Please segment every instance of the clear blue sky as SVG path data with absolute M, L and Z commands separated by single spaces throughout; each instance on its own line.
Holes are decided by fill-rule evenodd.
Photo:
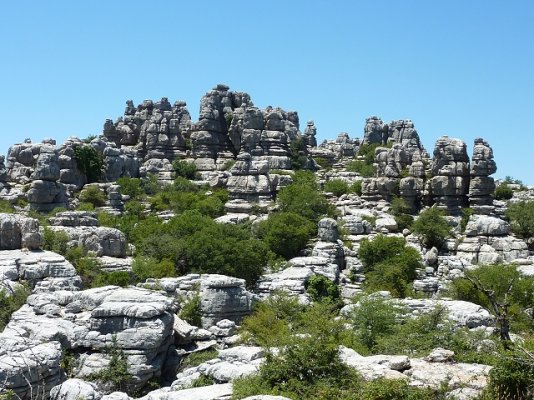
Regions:
M 302 130 L 308 118 L 315 120 L 320 139 L 333 138 L 342 130 L 354 137 L 361 137 L 366 116 L 379 115 L 385 120 L 408 118 L 413 120 L 425 146 L 431 153 L 436 139 L 444 134 L 466 140 L 471 153 L 473 138 L 483 136 L 492 145 L 498 167 L 497 177 L 512 176 L 534 185 L 534 129 L 531 119 L 534 107 L 534 1 L 409 1 L 210 1 L 15 1 L 4 2 L 0 16 L 0 89 L 0 153 L 5 154 L 10 145 L 30 136 L 35 142 L 51 136 L 60 142 L 70 135 L 84 136 L 101 133 L 104 120 L 122 115 L 126 99 L 133 99 L 136 104 L 147 98 L 158 99 L 166 95 L 170 101 L 185 100 L 193 117 L 197 119 L 200 97 L 218 83 L 227 83 L 232 89 L 250 93 L 255 104 L 261 107 L 271 105 L 299 111 Z

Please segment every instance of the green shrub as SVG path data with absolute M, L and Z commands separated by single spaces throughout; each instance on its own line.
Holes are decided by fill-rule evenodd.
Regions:
M 264 363 L 260 366 L 259 375 L 266 387 L 272 390 L 292 393 L 296 398 L 308 398 L 314 395 L 319 387 L 329 386 L 343 389 L 359 380 L 357 373 L 341 361 L 339 354 L 339 345 L 345 327 L 342 321 L 336 320 L 330 308 L 323 304 L 317 303 L 302 312 L 292 329 L 296 333 L 303 333 L 299 335 L 293 335 L 285 345 L 281 347 L 276 355 L 268 351 Z
M 332 167 L 330 161 L 322 157 L 315 157 L 314 159 L 317 164 L 322 168 L 326 170 L 330 170 Z
M 494 194 L 494 198 L 497 200 L 508 200 L 512 198 L 513 196 L 513 192 L 512 188 L 509 187 L 507 183 L 501 183 L 500 185 L 496 187 Z
M 534 201 L 523 201 L 516 203 L 510 204 L 506 212 L 506 216 L 509 218 L 512 230 L 516 235 L 524 239 L 532 239 L 534 236 Z M 527 241 L 532 248 L 532 243 Z
M 132 269 L 133 274 L 136 276 L 136 280 L 140 282 L 144 282 L 150 278 L 154 278 L 158 279 L 166 277 L 172 277 L 176 276 L 176 273 L 174 263 L 172 261 L 165 259 L 159 261 L 153 258 L 147 257 L 136 257 L 133 262 Z
M 281 189 L 277 198 L 281 211 L 285 212 L 296 213 L 307 219 L 316 223 L 322 216 L 326 215 L 333 216 L 335 213 L 335 208 L 330 204 L 322 193 L 318 190 L 314 175 L 311 173 L 295 174 L 293 183 Z
M 307 149 L 306 144 L 303 138 L 299 137 L 300 138 L 295 139 L 290 142 L 290 157 L 293 170 L 300 170 L 306 168 L 308 160 L 306 154 Z
M 297 256 L 316 232 L 316 225 L 305 218 L 297 214 L 289 212 L 281 212 L 272 214 L 258 225 L 258 235 L 269 247 L 271 251 L 280 256 L 289 259 Z
M 12 204 L 8 201 L 3 199 L 0 199 L 0 213 L 13 213 L 16 211 Z
M 26 302 L 27 298 L 31 292 L 28 286 L 19 286 L 14 290 L 12 294 L 7 294 L 6 289 L 0 290 L 0 332 L 3 331 L 5 327 L 8 323 L 13 313 L 21 308 Z
M 227 160 L 223 166 L 222 170 L 225 171 L 229 171 L 234 165 L 236 161 L 237 160 L 230 159 L 228 160 Z
M 349 185 L 344 181 L 340 179 L 333 179 L 328 181 L 327 181 L 324 186 L 324 191 L 333 193 L 334 195 L 338 197 L 349 192 Z
M 129 239 L 136 247 L 136 256 L 142 256 L 151 257 L 159 261 L 166 259 L 172 261 L 178 274 L 186 274 L 191 272 L 206 273 L 219 273 L 246 279 L 247 285 L 252 286 L 261 275 L 269 259 L 270 253 L 268 246 L 260 240 L 253 238 L 250 229 L 246 226 L 240 226 L 228 224 L 218 224 L 209 217 L 203 216 L 197 211 L 187 211 L 163 224 L 159 218 L 148 216 L 140 223 L 135 224 L 130 231 Z
M 485 392 L 493 399 L 498 400 L 506 400 L 510 399 L 517 400 L 531 400 L 534 396 L 534 360 L 530 354 L 530 357 L 519 350 L 514 352 L 509 352 L 502 356 L 490 372 L 489 377 L 489 384 Z
M 300 315 L 305 310 L 295 297 L 291 297 L 285 292 L 276 292 L 265 300 L 256 304 L 252 315 L 246 317 L 241 325 L 240 332 L 243 342 L 268 348 L 275 347 L 284 345 L 290 339 L 290 326 L 296 326 Z
M 306 291 L 307 293 L 313 301 L 323 302 L 325 301 L 337 305 L 342 305 L 341 296 L 338 284 L 337 285 L 329 279 L 322 275 L 314 275 L 310 277 L 306 283 Z
M 129 272 L 125 271 L 116 271 L 110 272 L 102 271 L 96 275 L 90 284 L 91 287 L 99 287 L 111 285 L 116 286 L 125 287 L 134 283 L 132 276 Z
M 392 199 L 390 206 L 390 211 L 393 216 L 399 216 L 410 213 L 410 208 L 406 201 L 401 197 L 397 197 L 397 196 Z
M 95 207 L 101 207 L 105 205 L 107 200 L 106 194 L 97 186 L 86 186 L 80 193 L 79 198 L 82 203 L 88 203 Z
M 47 227 L 45 227 L 43 231 L 42 240 L 43 245 L 42 246 L 44 250 L 52 251 L 60 254 L 65 255 L 68 247 L 69 237 L 67 233 L 63 231 L 55 231 Z
M 140 197 L 145 193 L 143 188 L 141 179 L 137 178 L 134 178 L 123 176 L 116 181 L 117 184 L 120 185 L 120 191 L 122 195 L 127 195 L 132 199 L 136 199 Z
M 350 319 L 354 327 L 357 337 L 367 350 L 372 350 L 377 344 L 379 337 L 384 335 L 391 334 L 394 330 L 398 319 L 398 315 L 404 313 L 404 310 L 390 301 L 378 296 L 367 296 L 361 297 L 350 315 Z
M 146 177 L 141 180 L 142 187 L 146 195 L 153 195 L 159 192 L 162 188 L 162 186 L 158 180 L 156 175 L 148 173 Z
M 419 237 L 427 248 L 435 247 L 440 248 L 448 237 L 451 235 L 451 228 L 444 216 L 442 211 L 434 207 L 425 210 L 420 213 L 418 218 L 413 222 L 412 227 L 413 232 Z
M 185 301 L 179 314 L 178 314 L 180 318 L 192 325 L 200 327 L 201 325 L 201 298 L 199 293 L 196 293 L 195 295 Z
M 89 145 L 78 145 L 74 147 L 74 158 L 78 168 L 86 177 L 88 183 L 98 182 L 102 178 L 105 167 L 104 157 L 95 149 Z
M 354 172 L 358 173 L 360 176 L 365 177 L 372 177 L 374 176 L 376 171 L 375 168 L 371 162 L 371 164 L 367 164 L 363 161 L 358 160 L 354 160 L 349 163 L 346 167 L 347 171 Z
M 176 173 L 177 177 L 181 177 L 192 180 L 197 178 L 198 176 L 197 168 L 195 164 L 182 160 L 175 160 L 173 163 L 173 168 Z
M 501 328 L 507 329 L 507 325 L 511 323 L 511 330 L 519 332 L 532 330 L 532 320 L 526 315 L 525 310 L 534 304 L 534 277 L 528 277 L 522 276 L 515 265 L 498 264 L 496 265 L 483 265 L 465 272 L 466 278 L 457 279 L 452 282 L 451 295 L 458 299 L 472 302 L 481 305 L 498 317 L 497 322 Z M 478 281 L 480 287 L 475 286 Z
M 362 194 L 362 182 L 363 181 L 359 180 L 353 183 L 350 188 L 350 192 L 357 194 L 359 196 L 363 195 Z
M 191 383 L 190 388 L 194 388 L 213 385 L 217 383 L 213 377 L 201 373 L 201 375 Z
M 369 291 L 386 290 L 390 291 L 392 295 L 399 297 L 406 297 L 411 291 L 409 285 L 416 277 L 416 270 L 422 267 L 420 254 L 414 248 L 407 246 L 404 238 L 394 237 L 389 237 L 382 235 L 378 235 L 373 240 L 363 239 L 360 245 L 358 256 L 363 265 L 367 280 L 366 286 Z

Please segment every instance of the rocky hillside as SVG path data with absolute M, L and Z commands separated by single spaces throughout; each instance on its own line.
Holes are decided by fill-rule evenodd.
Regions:
M 313 120 L 301 131 L 297 112 L 255 107 L 249 95 L 219 84 L 201 98 L 199 121 L 192 121 L 185 103 L 147 100 L 137 106 L 128 100 L 123 117 L 105 121 L 101 136 L 69 139 L 60 145 L 54 139 L 13 145 L 0 165 L 0 399 L 303 399 L 530 399 L 534 394 L 534 331 L 534 190 L 510 178 L 497 185 L 491 176 L 497 169 L 490 144 L 477 138 L 470 158 L 463 141 L 445 136 L 438 138 L 431 156 L 423 147 L 412 120 L 384 122 L 376 116 L 366 119 L 362 139 L 343 133 L 318 145 Z

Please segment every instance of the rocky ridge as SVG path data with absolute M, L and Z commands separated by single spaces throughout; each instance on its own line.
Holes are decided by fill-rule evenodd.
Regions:
M 233 379 L 255 373 L 264 360 L 263 348 L 238 345 L 238 326 L 252 311 L 254 303 L 282 289 L 305 303 L 312 301 L 305 288 L 311 276 L 320 275 L 340 285 L 345 301 L 359 293 L 365 277 L 357 253 L 361 240 L 381 234 L 402 237 L 423 255 L 425 269 L 414 283 L 415 291 L 432 295 L 440 292 L 451 280 L 480 263 L 519 262 L 525 266 L 533 265 L 527 244 L 512 234 L 509 225 L 495 209 L 493 198 L 495 165 L 492 148 L 484 139 L 476 139 L 471 160 L 463 141 L 444 136 L 437 140 L 432 160 L 422 145 L 412 120 L 399 120 L 386 124 L 378 117 L 367 118 L 363 139 L 352 139 L 346 134 L 317 146 L 317 130 L 312 120 L 301 134 L 297 113 L 270 107 L 262 110 L 254 106 L 249 94 L 230 91 L 226 85 L 218 85 L 201 99 L 199 120 L 193 123 L 184 102 L 145 101 L 137 107 L 129 100 L 123 117 L 105 122 L 103 135 L 86 142 L 72 137 L 59 147 L 51 138 L 35 145 L 29 141 L 11 147 L 6 162 L 0 158 L 0 197 L 29 210 L 47 212 L 59 207 L 68 209 L 48 219 L 49 229 L 66 233 L 69 246 L 81 246 L 102 260 L 102 269 L 132 271 L 131 248 L 121 230 L 99 226 L 96 212 L 74 211 L 77 193 L 90 182 L 76 162 L 76 148 L 92 147 L 102 158 L 104 170 L 99 183 L 92 183 L 106 194 L 106 208 L 120 215 L 127 200 L 113 183 L 121 177 L 156 177 L 161 183 L 169 183 L 176 177 L 172 163 L 180 159 L 196 165 L 202 182 L 229 190 L 228 214 L 219 221 L 233 224 L 256 219 L 251 214 L 255 205 L 271 208 L 280 188 L 292 182 L 288 173 L 293 167 L 313 169 L 322 183 L 337 179 L 350 183 L 362 181 L 362 195 L 350 194 L 329 197 L 339 213 L 339 219 L 323 218 L 318 223 L 318 236 L 304 253 L 289 260 L 285 268 L 264 274 L 253 288 L 246 288 L 243 279 L 212 274 L 190 274 L 175 278 L 150 279 L 134 287 L 108 286 L 84 290 L 81 280 L 72 264 L 59 254 L 41 250 L 43 231 L 37 219 L 22 215 L 0 214 L 0 287 L 11 293 L 24 284 L 32 291 L 25 304 L 15 313 L 0 336 L 0 391 L 12 390 L 21 398 L 74 399 L 78 396 L 97 399 L 130 399 L 125 393 L 111 393 L 95 379 L 95 373 L 110 366 L 112 348 L 125 355 L 132 378 L 128 390 L 138 389 L 157 377 L 166 387 L 148 393 L 144 399 L 230 399 Z M 382 355 L 366 357 L 342 346 L 341 359 L 367 379 L 385 378 L 404 379 L 416 387 L 436 387 L 448 383 L 451 397 L 472 398 L 485 387 L 490 366 L 455 363 L 447 350 L 437 349 L 424 359 Z M 402 232 L 390 212 L 390 202 L 395 195 L 403 197 L 413 210 L 433 205 L 446 211 L 457 228 L 455 240 L 448 240 L 443 249 L 426 249 L 410 231 Z M 424 313 L 439 303 L 448 310 L 450 320 L 459 327 L 491 331 L 495 321 L 487 311 L 471 303 L 448 300 L 407 299 L 402 302 L 413 314 Z M 357 155 L 360 146 L 378 144 L 374 152 L 375 176 L 365 178 L 344 168 Z M 200 296 L 201 325 L 194 327 L 176 315 L 193 296 Z M 218 356 L 195 367 L 177 372 L 181 359 L 207 349 L 217 349 Z M 188 387 L 203 374 L 212 377 L 216 385 L 199 388 Z M 467 207 L 473 208 L 464 232 L 460 232 L 458 214 Z M 66 352 L 75 362 L 67 377 L 64 363 Z M 324 158 L 333 169 L 321 169 L 314 158 Z

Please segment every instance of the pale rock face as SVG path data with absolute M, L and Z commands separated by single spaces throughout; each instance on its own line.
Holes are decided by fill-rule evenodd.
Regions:
M 319 240 L 326 242 L 336 242 L 339 238 L 339 233 L 337 223 L 335 219 L 329 218 L 324 218 L 319 221 L 318 226 L 318 236 Z
M 510 225 L 505 221 L 499 218 L 489 216 L 477 215 L 472 215 L 469 220 L 465 230 L 465 236 L 507 236 L 510 232 Z
M 79 379 L 69 379 L 60 385 L 53 388 L 50 392 L 50 400 L 77 400 L 81 398 L 88 400 L 99 400 L 102 398 L 102 394 L 97 389 L 96 385 Z
M 89 226 L 80 226 L 76 227 L 66 226 L 51 226 L 50 230 L 64 232 L 68 235 L 70 242 L 78 246 L 82 246 L 88 250 L 95 252 L 98 257 L 105 256 L 124 258 L 127 253 L 127 243 L 125 235 L 119 230 L 114 228 Z
M 39 224 L 37 220 L 32 218 L 28 218 L 20 215 L 0 213 L 0 250 L 12 250 L 24 248 L 32 250 L 38 249 L 41 244 L 41 236 L 39 232 Z
M 4 332 L 0 336 L 0 377 L 3 388 L 10 389 L 22 398 L 30 398 L 32 392 L 39 393 L 48 393 L 52 388 L 60 383 L 63 378 L 63 374 L 61 370 L 60 365 L 62 354 L 59 342 L 53 341 L 46 343 L 40 343 L 19 337 L 8 335 Z
M 202 320 L 202 326 L 206 328 L 214 325 L 218 322 L 224 319 L 228 319 L 237 323 L 245 316 L 251 312 L 253 299 L 253 295 L 245 289 L 245 281 L 241 279 L 229 277 L 222 275 L 205 275 L 200 284 Z
M 161 373 L 165 368 L 169 350 L 173 343 L 173 332 L 174 314 L 177 308 L 172 299 L 160 293 L 138 288 L 125 289 L 111 286 L 80 291 L 64 291 L 36 293 L 27 298 L 29 303 L 14 313 L 11 320 L 0 337 L 0 375 L 4 360 L 1 352 L 7 351 L 5 337 L 31 341 L 39 346 L 57 346 L 58 352 L 57 360 L 58 366 L 61 355 L 60 341 L 63 348 L 80 350 L 74 372 L 79 377 L 84 377 L 109 364 L 109 356 L 103 353 L 111 345 L 114 338 L 119 349 L 123 350 L 129 364 L 129 371 L 134 377 L 134 386 L 141 386 L 152 377 Z M 43 364 L 52 373 L 57 373 L 57 368 L 47 362 L 40 361 L 51 351 L 31 351 L 30 361 L 38 365 Z M 7 386 L 19 392 L 27 390 L 26 383 L 20 385 L 17 380 Z M 18 356 L 11 352 L 11 357 L 25 357 L 24 353 Z M 91 349 L 90 355 L 83 349 Z M 55 380 L 53 386 L 61 383 Z M 40 376 L 48 376 L 44 371 Z

